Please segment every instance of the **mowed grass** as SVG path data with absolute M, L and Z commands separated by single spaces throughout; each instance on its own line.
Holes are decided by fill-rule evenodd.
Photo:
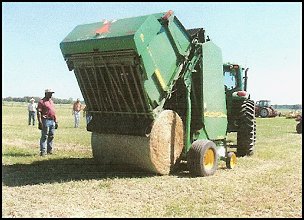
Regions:
M 91 148 L 91 133 L 86 131 L 85 118 L 81 118 L 80 128 L 73 128 L 72 105 L 56 105 L 59 122 L 59 127 L 55 134 L 54 144 L 55 154 L 44 158 L 39 157 L 39 146 L 40 130 L 35 126 L 28 126 L 26 105 L 12 105 L 4 104 L 2 108 L 2 217 L 267 217 L 302 217 L 302 135 L 295 132 L 296 120 L 282 117 L 257 119 L 257 138 L 255 154 L 250 157 L 238 158 L 237 166 L 233 170 L 226 169 L 224 161 L 220 161 L 219 168 L 213 176 L 191 178 L 186 168 L 182 169 L 177 173 L 165 176 L 153 175 L 137 170 L 127 172 L 124 168 L 102 167 L 93 162 Z

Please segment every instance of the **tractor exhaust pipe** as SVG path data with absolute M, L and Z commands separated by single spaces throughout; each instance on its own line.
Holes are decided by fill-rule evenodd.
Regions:
M 244 91 L 247 91 L 247 80 L 248 78 L 247 73 L 249 69 L 250 68 L 246 68 L 245 72 L 244 81 Z

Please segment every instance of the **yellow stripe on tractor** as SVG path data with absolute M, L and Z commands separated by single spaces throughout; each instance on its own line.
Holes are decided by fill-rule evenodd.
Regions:
M 159 70 L 160 69 L 155 69 L 155 73 L 158 80 L 163 90 L 166 91 L 167 87 L 165 82 Z

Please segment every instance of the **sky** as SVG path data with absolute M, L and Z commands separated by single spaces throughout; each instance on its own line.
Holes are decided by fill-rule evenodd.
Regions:
M 134 17 L 173 10 L 175 16 L 179 19 L 186 29 L 202 27 L 213 42 L 221 48 L 224 62 L 236 63 L 249 68 L 248 77 L 248 90 L 253 100 L 268 99 L 274 104 L 302 104 L 302 2 L 270 2 L 266 3 L 244 2 L 158 2 L 76 2 L 72 3 L 50 2 L 2 2 L 2 97 L 22 97 L 26 96 L 43 97 L 45 88 L 52 88 L 55 92 L 54 97 L 65 99 L 74 98 L 84 100 L 73 72 L 68 70 L 60 49 L 59 44 L 77 25 L 100 22 L 104 19 L 110 20 Z

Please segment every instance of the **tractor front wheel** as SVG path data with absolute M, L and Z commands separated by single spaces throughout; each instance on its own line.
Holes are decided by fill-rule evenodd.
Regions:
M 236 154 L 233 152 L 229 152 L 226 159 L 226 167 L 229 169 L 233 169 L 235 167 L 237 160 Z
M 218 155 L 215 148 L 216 146 L 214 142 L 207 140 L 198 140 L 193 142 L 191 147 L 187 155 L 187 162 L 190 174 L 193 176 L 209 176 L 214 174 L 217 169 L 218 165 Z

